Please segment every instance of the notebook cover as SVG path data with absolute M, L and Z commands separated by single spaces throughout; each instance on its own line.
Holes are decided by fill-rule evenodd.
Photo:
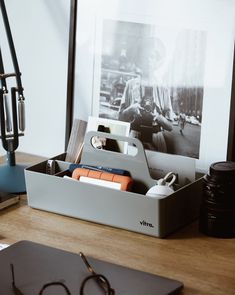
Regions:
M 43 245 L 28 241 L 20 241 L 1 251 L 0 252 L 0 294 L 9 295 L 14 295 L 11 284 L 11 278 L 10 263 L 14 263 L 15 279 L 15 283 L 25 295 L 38 295 L 39 291 L 44 284 L 53 281 L 62 280 L 68 287 L 73 295 L 78 295 L 81 282 L 89 273 L 82 260 L 79 255 Z M 135 270 L 92 258 L 87 256 L 89 262 L 97 273 L 101 273 L 107 277 L 111 285 L 115 290 L 115 295 L 155 295 L 178 294 L 183 287 L 181 282 L 163 277 Z M 89 286 L 86 290 L 86 295 L 104 295 L 104 293 L 95 282 L 89 282 Z M 65 291 L 61 288 L 57 286 L 46 289 L 45 294 L 50 295 L 65 295 Z

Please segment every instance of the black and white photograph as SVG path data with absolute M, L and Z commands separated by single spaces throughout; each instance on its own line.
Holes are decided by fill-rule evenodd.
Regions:
M 223 160 L 232 152 L 233 132 L 231 125 L 234 119 L 232 86 L 234 73 L 234 9 L 231 0 L 207 0 L 200 2 L 193 0 L 179 0 L 173 1 L 157 0 L 138 1 L 130 0 L 102 0 L 98 1 L 90 0 L 80 0 L 79 5 L 76 30 L 74 85 L 74 93 L 72 97 L 72 117 L 84 120 L 90 115 L 96 117 L 130 123 L 130 135 L 139 138 L 143 143 L 147 157 L 151 156 L 150 165 L 154 164 L 151 158 L 159 156 L 165 157 L 183 158 L 195 162 L 196 171 L 206 172 L 212 162 Z
M 140 139 L 145 149 L 189 157 L 199 159 L 201 129 L 203 121 L 203 107 L 205 62 L 207 39 L 207 31 L 179 28 L 171 28 L 161 27 L 153 24 L 107 19 L 103 19 L 102 33 L 100 77 L 99 86 L 99 117 L 109 119 L 118 120 L 130 123 L 130 136 Z

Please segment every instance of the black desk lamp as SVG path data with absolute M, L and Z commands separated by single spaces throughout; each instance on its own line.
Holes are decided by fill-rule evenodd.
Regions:
M 1 134 L 2 146 L 7 152 L 7 160 L 6 164 L 0 166 L 0 191 L 12 193 L 24 193 L 26 190 L 25 185 L 24 170 L 25 166 L 16 164 L 15 157 L 15 150 L 17 149 L 19 142 L 19 136 L 22 136 L 25 128 L 25 113 L 23 89 L 21 81 L 21 76 L 11 32 L 4 0 L 0 0 L 0 6 L 11 55 L 12 61 L 14 68 L 14 73 L 5 73 L 1 49 L 0 46 L 0 114 Z M 6 80 L 11 77 L 15 77 L 16 81 L 16 87 L 12 87 L 10 93 L 8 92 Z M 18 99 L 18 109 L 17 111 L 16 99 Z M 11 96 L 11 102 L 9 101 Z

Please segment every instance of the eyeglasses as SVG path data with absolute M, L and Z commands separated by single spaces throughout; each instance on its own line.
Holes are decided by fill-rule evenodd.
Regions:
M 102 290 L 103 290 L 105 295 L 115 295 L 115 291 L 111 286 L 108 280 L 104 275 L 96 273 L 96 272 L 89 263 L 85 255 L 81 252 L 79 254 L 88 270 L 90 274 L 86 277 L 83 280 L 80 286 L 80 289 L 79 294 L 81 295 L 85 295 L 85 293 L 84 293 L 87 282 L 91 280 L 94 280 Z M 67 286 L 61 281 L 52 281 L 54 282 L 50 282 L 43 285 L 38 294 L 39 295 L 43 295 L 44 291 L 48 288 L 54 286 L 59 286 L 64 289 L 65 293 L 65 294 L 69 295 L 73 295 L 72 294 Z M 24 294 L 16 284 L 15 279 L 15 275 L 14 266 L 12 263 L 10 264 L 12 279 L 12 287 L 15 295 L 24 295 Z

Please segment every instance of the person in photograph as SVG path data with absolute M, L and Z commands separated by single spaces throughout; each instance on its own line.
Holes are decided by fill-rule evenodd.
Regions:
M 125 87 L 126 84 L 124 80 L 123 75 L 119 75 L 118 78 L 113 81 L 110 96 L 110 104 L 112 104 L 116 102 L 114 101 L 120 99 L 120 96 L 121 98 L 124 91 Z
M 132 122 L 135 120 L 136 116 L 140 115 L 140 110 L 142 109 L 140 105 L 142 96 L 141 76 L 140 72 L 137 72 L 137 76 L 127 81 L 126 84 L 121 100 L 120 108 L 119 119 L 123 121 Z
M 183 131 L 186 123 L 186 115 L 184 113 L 180 113 L 179 116 L 178 123 L 180 128 L 180 132 L 182 136 L 183 135 Z
M 123 98 L 119 115 L 119 120 L 125 121 L 131 123 L 131 127 L 130 136 L 142 140 L 142 139 L 151 137 L 151 141 L 154 147 L 154 149 L 163 152 L 167 152 L 167 148 L 163 132 L 164 130 L 171 131 L 172 129 L 172 124 L 170 118 L 170 113 L 171 107 L 170 100 L 167 95 L 167 92 L 162 89 L 156 87 L 152 87 L 153 95 L 146 95 L 142 96 L 141 93 L 143 92 L 141 86 L 132 91 L 128 88 L 136 81 L 133 79 L 124 92 Z
M 163 152 L 167 152 L 167 147 L 164 135 L 164 130 L 172 131 L 172 122 L 174 114 L 171 103 L 171 100 L 168 89 L 160 81 L 160 76 L 157 78 L 157 71 L 162 63 L 162 59 L 164 58 L 154 46 L 146 57 L 147 73 L 144 78 L 139 72 L 138 76 L 128 81 L 127 81 L 122 98 L 120 107 L 119 120 L 126 121 L 131 123 L 131 129 L 130 136 L 137 138 L 143 141 L 150 136 L 150 140 L 153 145 L 155 150 Z

